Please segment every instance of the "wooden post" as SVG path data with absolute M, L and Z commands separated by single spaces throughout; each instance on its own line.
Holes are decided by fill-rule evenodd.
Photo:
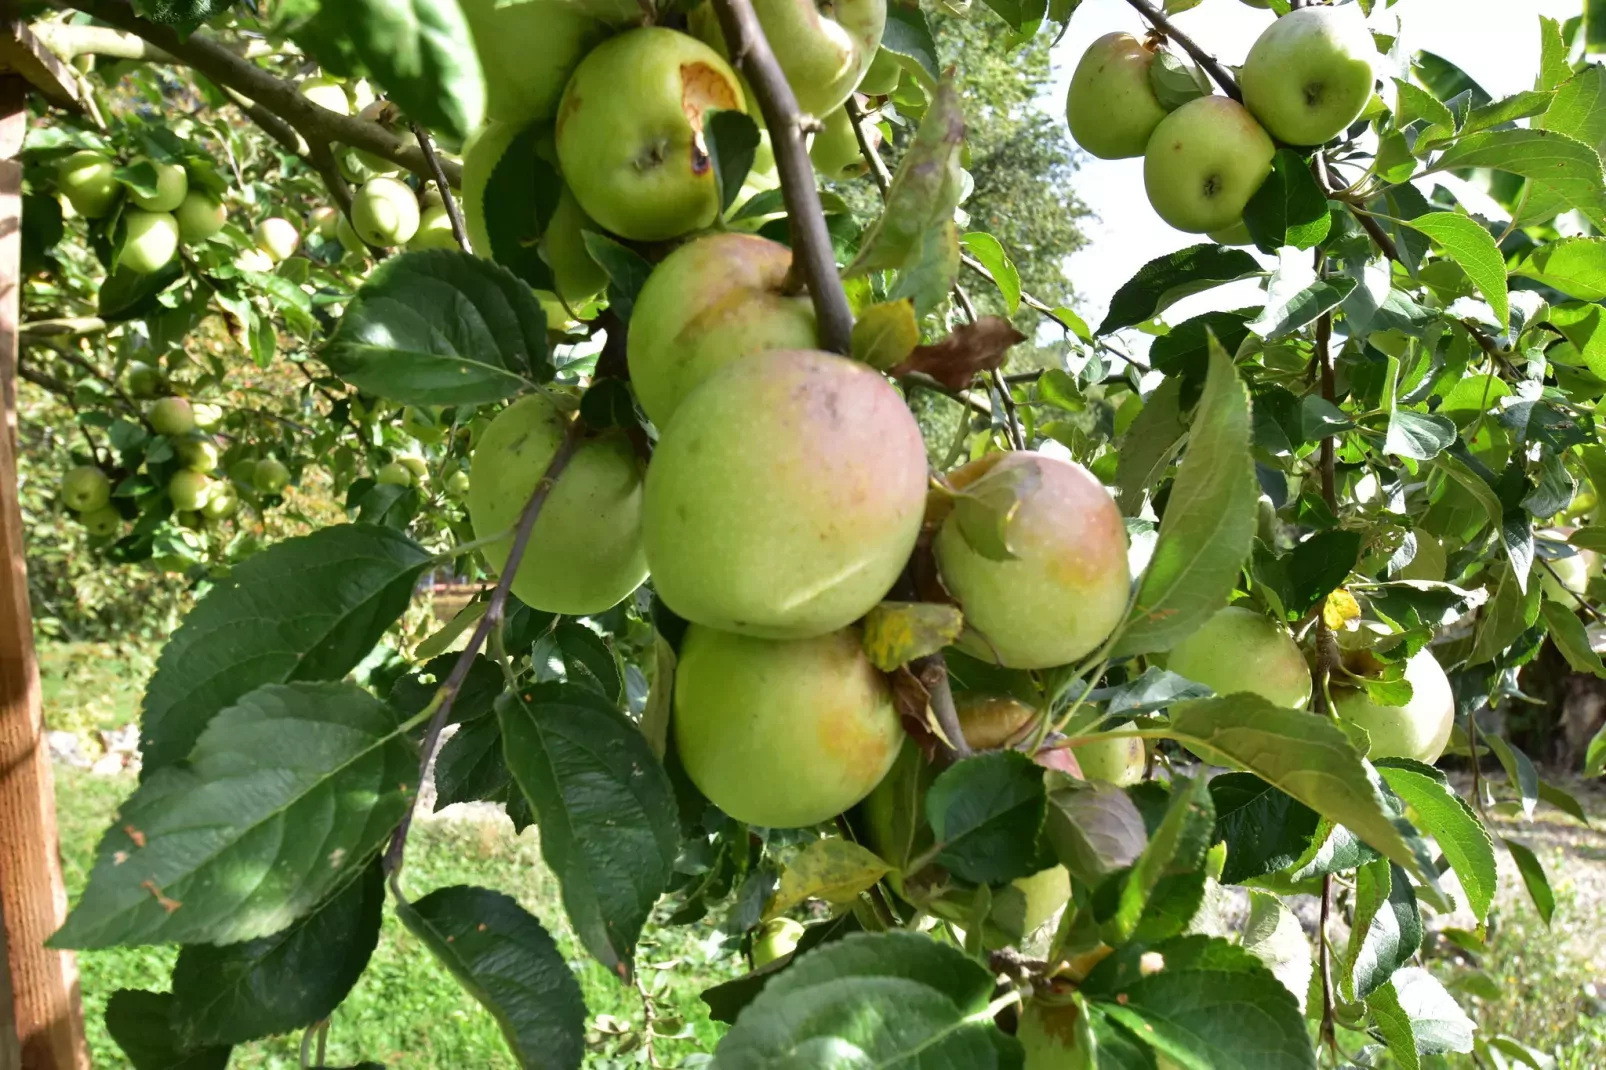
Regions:
M 0 74 L 0 909 L 5 935 L 5 964 L 10 982 L 12 1030 L 24 1070 L 78 1070 L 90 1066 L 80 1009 L 76 964 L 72 954 L 45 949 L 44 942 L 66 917 L 66 897 L 61 874 L 50 755 L 45 739 L 27 581 L 14 442 L 14 405 L 21 281 L 21 162 L 17 160 L 26 128 L 28 81 L 18 73 Z

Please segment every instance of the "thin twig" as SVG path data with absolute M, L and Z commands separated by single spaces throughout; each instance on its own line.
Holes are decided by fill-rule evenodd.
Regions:
M 411 122 L 411 128 L 426 158 L 438 189 L 456 241 L 465 252 L 472 252 L 463 217 L 430 135 L 418 122 Z
M 1331 957 L 1328 940 L 1328 929 L 1332 903 L 1333 874 L 1325 874 L 1322 879 L 1321 905 L 1318 938 L 1318 951 L 1321 976 L 1323 1004 L 1321 1026 L 1321 1039 L 1327 1043 L 1333 1051 L 1337 1052 L 1335 1000 Z
M 1205 51 L 1190 38 L 1176 29 L 1163 12 L 1144 0 L 1127 0 L 1157 31 L 1176 42 L 1216 81 L 1226 95 L 1241 103 L 1242 93 L 1234 77 L 1221 63 Z
M 861 154 L 869 167 L 871 176 L 884 201 L 889 190 L 892 176 L 885 163 L 870 140 L 863 127 L 865 115 L 855 96 L 850 95 L 844 106 L 847 114 L 852 124 Z
M 468 644 L 460 655 L 448 679 L 437 692 L 433 701 L 435 707 L 421 747 L 420 783 L 434 756 L 441 733 L 476 656 L 485 643 L 492 629 L 500 624 L 513 580 L 528 547 L 534 527 L 555 484 L 579 448 L 584 430 L 584 422 L 576 418 L 571 421 L 559 446 L 534 489 L 521 515 L 499 580 Z M 406 842 L 413 816 L 413 809 L 408 809 L 393 835 L 383 863 L 394 887 L 403 863 Z

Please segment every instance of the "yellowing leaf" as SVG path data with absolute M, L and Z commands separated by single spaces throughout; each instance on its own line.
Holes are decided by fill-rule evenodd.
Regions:
M 909 357 L 920 341 L 920 332 L 912 300 L 906 298 L 873 305 L 864 310 L 853 327 L 851 341 L 853 358 L 882 371 L 891 369 Z
M 963 629 L 963 619 L 958 607 L 937 603 L 883 602 L 872 609 L 865 619 L 862 642 L 866 655 L 875 666 L 885 672 L 890 672 L 914 659 L 936 652 L 956 640 Z
M 783 869 L 777 889 L 766 908 L 765 920 L 778 916 L 811 898 L 819 898 L 837 906 L 850 904 L 889 871 L 888 865 L 874 853 L 859 845 L 840 838 L 816 840 Z
M 1362 615 L 1357 600 L 1347 590 L 1341 589 L 1332 592 L 1326 599 L 1323 609 L 1323 617 L 1328 627 L 1335 630 L 1341 629 L 1348 621 L 1357 619 Z

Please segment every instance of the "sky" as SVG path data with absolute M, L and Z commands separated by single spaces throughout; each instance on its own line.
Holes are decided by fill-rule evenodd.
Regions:
M 1497 98 L 1532 87 L 1539 65 L 1539 16 L 1568 19 L 1581 13 L 1582 0 L 1399 0 L 1391 9 L 1374 12 L 1373 27 L 1392 33 L 1396 15 L 1412 50 L 1429 49 L 1455 62 Z M 1078 293 L 1077 310 L 1095 327 L 1115 290 L 1149 260 L 1208 239 L 1174 231 L 1154 214 L 1144 194 L 1141 159 L 1105 161 L 1086 156 L 1075 180 L 1075 192 L 1098 216 L 1082 223 L 1090 245 L 1070 258 L 1070 277 Z M 1177 27 L 1226 64 L 1240 64 L 1252 41 L 1272 19 L 1271 12 L 1251 8 L 1235 0 L 1206 0 L 1198 7 L 1173 17 Z M 1092 40 L 1118 30 L 1141 36 L 1142 20 L 1125 0 L 1084 0 L 1071 20 L 1069 31 L 1054 49 L 1055 86 L 1046 107 L 1063 123 L 1066 87 L 1077 62 Z M 1180 302 L 1163 317 L 1173 324 L 1201 312 L 1256 303 L 1257 285 L 1246 281 Z

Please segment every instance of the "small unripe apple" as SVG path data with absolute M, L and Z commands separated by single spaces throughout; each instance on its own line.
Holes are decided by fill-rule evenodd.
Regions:
M 1142 780 L 1146 765 L 1146 754 L 1143 739 L 1123 737 L 1096 740 L 1070 747 L 1086 780 L 1105 782 L 1121 786 L 1129 786 Z
M 211 520 L 223 519 L 233 515 L 239 508 L 239 497 L 233 487 L 227 484 L 218 484 L 201 508 L 202 515 Z
M 1254 244 L 1254 239 L 1245 222 L 1241 220 L 1225 228 L 1214 230 L 1207 234 L 1211 241 L 1224 246 L 1249 246 Z
M 137 207 L 149 212 L 171 213 L 183 203 L 189 188 L 187 173 L 181 164 L 173 164 L 152 160 L 146 156 L 134 159 L 132 166 L 149 164 L 157 175 L 155 195 L 144 195 L 136 190 L 130 190 L 130 198 Z
M 418 229 L 407 244 L 409 251 L 415 251 L 429 249 L 457 249 L 459 246 L 452 228 L 450 218 L 443 205 L 424 209 L 421 214 Z
M 126 367 L 124 382 L 128 393 L 135 398 L 148 398 L 153 396 L 162 388 L 162 376 L 158 369 L 142 361 L 130 361 Z
M 1571 609 L 1576 610 L 1580 604 L 1579 597 L 1587 591 L 1591 578 L 1602 574 L 1602 560 L 1599 554 L 1590 550 L 1582 549 L 1570 555 L 1548 562 L 1550 567 L 1536 566 L 1541 575 L 1541 583 L 1545 595 Z
M 182 397 L 167 397 L 156 401 L 148 410 L 147 417 L 153 429 L 159 434 L 172 438 L 188 434 L 196 428 L 194 412 L 190 402 Z
M 591 256 L 584 243 L 583 231 L 597 231 L 597 225 L 587 217 L 571 190 L 565 186 L 546 230 L 541 237 L 540 250 L 545 261 L 552 268 L 557 293 L 565 301 L 578 308 L 602 293 L 608 282 L 608 275 Z M 549 317 L 549 328 L 554 324 Z
M 893 92 L 897 87 L 903 72 L 903 68 L 896 54 L 884 48 L 879 48 L 864 76 L 857 87 L 857 91 L 868 96 L 884 96 Z
M 391 177 L 377 177 L 366 182 L 354 197 L 352 207 L 352 223 L 358 236 L 366 243 L 380 247 L 405 245 L 419 229 L 420 215 L 416 194 L 404 183 Z
M 325 109 L 344 115 L 352 114 L 351 104 L 344 87 L 339 80 L 323 75 L 317 75 L 302 80 L 298 87 L 300 93 L 310 101 Z
M 470 480 L 469 473 L 460 469 L 452 473 L 445 482 L 445 489 L 452 497 L 460 499 L 466 498 L 470 489 Z
M 412 486 L 414 482 L 413 474 L 409 467 L 396 461 L 392 461 L 380 467 L 375 474 L 374 478 L 377 483 L 383 485 Z
M 258 223 L 253 231 L 253 239 L 258 249 L 276 263 L 287 259 L 294 254 L 300 243 L 300 234 L 294 224 L 282 217 L 269 217 Z
M 805 931 L 801 924 L 790 918 L 776 918 L 764 923 L 754 941 L 752 948 L 752 961 L 755 969 L 760 969 L 792 953 L 796 948 Z
M 175 442 L 175 452 L 183 466 L 193 471 L 210 472 L 217 468 L 219 461 L 219 454 L 216 446 L 211 440 L 203 438 L 185 438 Z
M 334 207 L 325 205 L 314 208 L 308 217 L 309 229 L 314 230 L 322 240 L 335 240 L 337 236 L 337 231 L 340 214 Z
M 152 274 L 164 268 L 176 255 L 180 239 L 179 226 L 172 214 L 131 209 L 124 213 L 125 237 L 119 265 L 139 274 Z
M 79 519 L 89 535 L 98 538 L 104 538 L 116 534 L 122 527 L 123 519 L 117 509 L 109 505 L 103 505 L 99 507 L 80 514 Z
M 349 253 L 367 259 L 371 254 L 370 248 L 362 241 L 346 216 L 340 215 L 336 222 L 336 236 L 342 247 Z
M 265 458 L 256 462 L 251 478 L 252 485 L 260 492 L 267 494 L 277 494 L 287 486 L 290 480 L 290 471 L 282 462 L 273 458 Z
M 1188 102 L 1164 118 L 1150 138 L 1145 157 L 1145 185 L 1151 204 L 1164 221 L 1177 229 L 1193 234 L 1224 230 L 1241 221 L 1246 206 L 1270 173 L 1276 146 L 1245 107 L 1227 97 L 1210 96 Z
M 1304 7 L 1276 20 L 1251 47 L 1238 78 L 1246 106 L 1274 137 L 1293 145 L 1321 145 L 1347 129 L 1365 109 L 1373 94 L 1376 48 L 1359 5 Z
M 868 796 L 896 760 L 904 735 L 887 680 L 864 656 L 858 631 L 850 628 L 803 640 L 761 640 L 695 625 L 686 632 L 676 669 L 673 723 L 679 755 L 690 778 L 710 801 L 736 820 L 752 825 L 777 828 L 807 827 L 829 819 Z
M 781 349 L 811 349 L 818 345 L 816 319 L 808 296 L 785 293 L 793 255 L 784 245 L 751 235 L 726 233 L 700 238 L 680 246 L 656 267 L 637 295 L 626 345 L 632 385 L 649 419 L 662 431 L 686 395 L 718 369 L 758 351 Z
M 215 198 L 202 190 L 190 190 L 174 214 L 179 228 L 179 236 L 182 243 L 191 244 L 206 240 L 218 232 L 227 222 L 227 209 Z
M 187 512 L 201 509 L 211 497 L 213 486 L 211 480 L 205 473 L 185 469 L 174 474 L 168 485 L 168 495 L 175 509 Z
M 1366 730 L 1371 741 L 1370 758 L 1401 757 L 1432 764 L 1441 757 L 1449 741 L 1454 724 L 1455 704 L 1453 690 L 1445 673 L 1429 649 L 1424 648 L 1406 662 L 1405 679 L 1413 687 L 1412 699 L 1403 707 L 1382 706 L 1373 702 L 1364 689 L 1334 691 L 1335 711 L 1339 717 Z
M 92 511 L 106 506 L 110 499 L 111 484 L 108 478 L 99 467 L 85 465 L 72 468 L 64 475 L 60 491 L 63 502 L 70 508 L 80 513 Z
M 216 429 L 222 423 L 224 416 L 223 409 L 217 405 L 206 403 L 192 403 L 192 410 L 196 427 L 202 430 L 209 431 Z
M 1067 664 L 1091 652 L 1110 634 L 1126 612 L 1130 586 L 1124 521 L 1116 504 L 1100 483 L 1081 465 L 1036 453 L 1017 452 L 987 456 L 950 474 L 949 480 L 959 491 L 986 477 L 1021 477 L 1026 488 L 1008 527 L 1008 541 L 1016 556 L 1011 560 L 993 560 L 976 551 L 966 540 L 955 512 L 944 521 L 934 545 L 943 582 L 963 609 L 966 631 L 959 646 L 974 657 L 1013 668 L 1038 669 Z
M 822 175 L 832 180 L 841 181 L 857 177 L 867 172 L 869 167 L 855 135 L 852 121 L 845 108 L 838 108 L 821 119 L 824 128 L 815 133 L 809 152 L 814 168 Z
M 395 462 L 400 464 L 409 471 L 415 482 L 422 483 L 428 474 L 428 463 L 426 459 L 415 454 L 400 454 L 395 457 Z
M 1071 79 L 1066 106 L 1070 134 L 1079 146 L 1091 154 L 1102 159 L 1142 157 L 1153 132 L 1167 114 L 1151 87 L 1151 69 L 1156 54 L 1154 48 L 1127 33 L 1113 33 L 1097 39 L 1083 55 Z
M 1170 671 L 1211 688 L 1219 697 L 1242 692 L 1253 693 L 1276 705 L 1301 710 L 1310 701 L 1312 686 L 1309 666 L 1289 630 L 1244 606 L 1229 606 L 1219 611 L 1167 653 L 1165 665 Z
M 607 230 L 638 242 L 666 240 L 713 224 L 721 208 L 713 168 L 701 144 L 704 115 L 714 109 L 746 111 L 745 97 L 734 71 L 718 53 L 693 37 L 662 27 L 642 27 L 608 39 L 584 57 L 569 82 L 557 114 L 555 132 L 560 168 L 586 213 Z
M 115 176 L 116 166 L 106 155 L 90 150 L 81 150 L 70 155 L 59 164 L 57 170 L 57 185 L 76 211 L 87 218 L 99 218 L 108 214 L 116 204 L 123 187 Z

